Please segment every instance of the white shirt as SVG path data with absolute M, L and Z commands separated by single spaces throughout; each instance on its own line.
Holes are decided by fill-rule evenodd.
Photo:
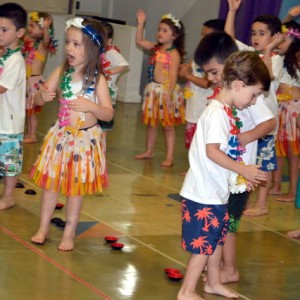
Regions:
M 3 72 L 0 76 L 0 85 L 8 90 L 4 93 L 0 94 L 0 134 L 18 134 L 24 132 L 25 112 L 26 94 L 26 71 L 25 62 L 23 57 L 20 51 L 19 51 L 12 54 L 4 63 L 4 68 Z

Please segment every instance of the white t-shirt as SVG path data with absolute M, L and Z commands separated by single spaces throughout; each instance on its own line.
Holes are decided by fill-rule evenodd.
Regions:
M 0 85 L 8 90 L 4 93 L 0 94 L 0 134 L 18 134 L 24 132 L 25 112 L 26 94 L 26 71 L 25 62 L 23 57 L 20 51 L 19 51 L 12 54 L 4 63 L 4 69 L 0 77 Z
M 276 92 L 279 86 L 279 78 L 283 68 L 283 61 L 284 57 L 277 54 L 271 56 L 272 62 L 272 70 L 274 78 L 273 79 L 271 83 L 269 91 L 265 94 L 265 99 L 266 103 L 273 114 L 277 119 L 278 117 L 278 104 L 277 99 Z M 254 47 L 248 46 L 237 40 L 236 40 L 239 50 L 242 50 L 255 51 Z M 278 125 L 274 130 L 269 133 L 271 135 L 276 135 L 278 129 Z
M 105 52 L 105 56 L 106 58 L 110 63 L 110 65 L 109 69 L 111 69 L 122 66 L 129 66 L 129 64 L 125 59 L 117 50 L 113 49 L 110 49 Z M 115 104 L 117 98 L 118 88 L 116 83 L 118 79 L 121 74 L 119 73 L 117 74 L 109 75 L 110 79 L 108 83 L 109 88 L 111 89 L 113 93 L 111 96 L 113 104 Z
M 186 87 L 189 91 L 191 93 L 191 97 L 187 99 L 186 100 L 186 107 L 185 118 L 187 122 L 193 123 L 197 123 L 201 114 L 204 110 L 208 102 L 207 97 L 212 95 L 214 91 L 210 88 L 204 89 L 206 88 L 202 88 L 191 82 L 188 82 L 186 86 Z M 192 74 L 196 77 L 200 78 L 204 78 L 205 77 L 205 73 L 193 60 L 191 65 L 192 69 Z
M 215 163 L 206 156 L 206 145 L 209 144 L 216 143 L 220 144 L 220 150 L 227 153 L 229 146 L 229 140 L 231 127 L 228 116 L 224 108 L 223 104 L 216 100 L 211 100 L 210 104 L 205 109 L 201 115 L 197 124 L 197 128 L 190 147 L 189 154 L 189 163 L 190 167 L 186 175 L 180 194 L 183 197 L 196 202 L 204 204 L 218 205 L 227 204 L 229 195 L 229 182 L 230 171 L 224 168 Z

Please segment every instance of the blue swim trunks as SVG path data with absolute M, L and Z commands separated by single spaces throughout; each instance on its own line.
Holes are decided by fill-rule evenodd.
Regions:
M 14 176 L 18 175 L 22 173 L 23 150 L 22 146 L 23 138 L 23 134 L 0 134 L 0 176 Z
M 227 205 L 206 205 L 182 198 L 182 240 L 181 245 L 183 249 L 194 254 L 212 255 L 218 245 L 224 245 L 225 242 L 229 224 L 229 218 L 227 210 Z
M 278 169 L 276 152 L 275 145 L 275 139 L 274 135 L 268 135 L 258 140 L 257 159 L 257 164 L 262 165 L 261 170 L 266 171 L 273 171 Z

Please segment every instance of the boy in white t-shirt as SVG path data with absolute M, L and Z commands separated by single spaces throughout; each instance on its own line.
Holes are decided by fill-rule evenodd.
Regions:
M 0 59 L 0 174 L 4 179 L 4 190 L 0 202 L 0 209 L 6 209 L 15 205 L 13 194 L 17 180 L 17 176 L 22 173 L 23 150 L 22 149 L 24 128 L 25 116 L 26 80 L 26 71 L 25 62 L 20 50 L 19 43 L 20 38 L 24 35 L 27 24 L 27 13 L 25 9 L 18 4 L 12 3 L 6 3 L 0 6 L 0 23 L 1 33 L 0 46 L 1 50 Z
M 196 292 L 197 283 L 204 268 L 207 263 L 207 278 L 205 282 L 204 291 L 208 293 L 221 295 L 230 298 L 238 298 L 238 295 L 226 288 L 220 281 L 220 269 L 222 253 L 222 247 L 226 238 L 229 218 L 227 210 L 227 205 L 229 194 L 229 182 L 232 175 L 241 174 L 236 179 L 235 184 L 239 182 L 238 178 L 241 177 L 250 181 L 248 187 L 253 184 L 257 184 L 266 179 L 265 172 L 259 170 L 258 166 L 241 164 L 241 157 L 242 151 L 237 147 L 239 130 L 236 120 L 234 108 L 242 110 L 255 103 L 257 98 L 263 91 L 268 90 L 270 83 L 270 76 L 266 66 L 255 53 L 248 51 L 234 52 L 227 60 L 223 72 L 223 86 L 219 93 L 210 103 L 200 117 L 189 153 L 189 159 L 190 167 L 185 178 L 180 194 L 182 198 L 182 248 L 192 253 L 182 287 L 179 292 L 177 300 L 202 298 Z M 195 61 L 199 64 L 197 49 L 195 55 Z M 205 70 L 205 65 L 201 64 Z

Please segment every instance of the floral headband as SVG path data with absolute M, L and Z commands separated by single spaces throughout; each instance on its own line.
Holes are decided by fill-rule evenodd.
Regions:
M 284 25 L 282 25 L 282 33 L 287 33 L 288 36 L 300 39 L 300 33 L 298 29 L 290 28 L 288 28 Z
M 162 20 L 166 19 L 170 19 L 175 26 L 179 29 L 181 29 L 181 27 L 180 20 L 175 17 L 171 14 L 165 14 L 167 15 L 163 15 L 161 19 Z
M 95 44 L 96 45 L 100 46 L 101 52 L 104 47 L 103 39 L 101 35 L 90 25 L 84 26 L 83 24 L 82 26 L 83 18 L 78 17 L 70 19 L 66 22 L 66 26 L 65 30 L 67 31 L 71 26 L 82 29 L 84 33 L 88 35 L 90 38 Z
M 40 19 L 38 12 L 33 12 L 29 13 L 29 18 L 34 22 L 38 23 L 41 28 L 45 27 L 44 26 L 44 19 L 42 16 Z

